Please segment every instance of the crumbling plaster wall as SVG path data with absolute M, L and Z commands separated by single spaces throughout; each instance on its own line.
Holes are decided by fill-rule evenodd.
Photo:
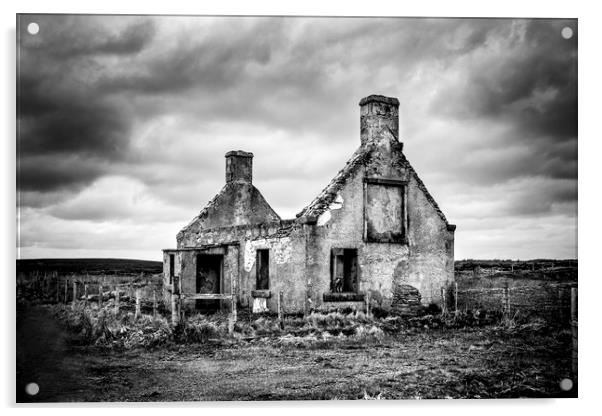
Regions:
M 432 302 L 441 303 L 441 288 L 452 282 L 454 278 L 453 260 L 454 256 L 453 250 L 454 232 L 447 229 L 447 225 L 439 215 L 418 185 L 416 176 L 411 175 L 408 192 L 409 238 L 409 257 L 406 265 L 400 262 L 395 274 L 396 281 L 402 284 L 409 284 L 419 289 L 424 305 Z
M 243 308 L 252 305 L 252 292 L 256 287 L 256 249 L 270 249 L 269 264 L 269 273 L 271 297 L 267 301 L 268 308 L 272 311 L 277 311 L 277 298 L 279 291 L 283 291 L 285 311 L 293 312 L 302 311 L 304 306 L 305 292 L 305 247 L 301 225 L 284 224 L 292 229 L 284 236 L 275 236 L 282 231 L 283 222 L 274 222 L 252 225 L 221 227 L 193 232 L 189 229 L 184 237 L 188 242 L 188 247 L 214 246 L 227 245 L 228 255 L 224 257 L 224 265 L 225 289 L 229 290 L 229 279 L 225 275 L 236 266 L 239 302 Z M 196 258 L 197 250 L 178 251 L 177 268 L 182 271 L 182 291 L 193 294 L 196 290 Z M 224 248 L 217 247 L 202 252 L 209 253 L 213 251 L 218 252 Z M 234 247 L 238 251 L 236 256 L 230 255 Z M 164 264 L 168 264 L 169 258 L 165 257 Z
M 163 296 L 163 300 L 165 303 L 165 305 L 170 305 L 171 299 L 171 292 L 173 289 L 173 284 L 170 284 L 170 265 L 169 256 L 174 254 L 174 276 L 180 276 L 181 272 L 181 252 L 174 250 L 164 250 L 163 255 Z
M 219 255 L 223 256 L 222 271 L 222 277 L 220 282 L 221 292 L 225 294 L 231 293 L 231 278 L 237 279 L 239 264 L 238 260 L 239 256 L 239 247 L 236 245 L 226 245 L 228 246 L 210 248 L 202 250 L 192 250 L 178 251 L 176 258 L 176 272 L 179 268 L 179 275 L 181 280 L 180 285 L 183 294 L 196 294 L 197 256 L 200 254 L 215 255 Z M 195 300 L 183 300 L 183 307 L 190 310 L 195 308 Z M 230 306 L 230 300 L 222 300 L 222 306 L 226 307 Z M 169 262 L 168 257 L 165 261 Z
M 249 225 L 253 226 L 264 223 L 279 222 L 280 218 L 273 210 L 258 190 L 250 183 L 229 182 L 222 189 L 192 221 L 177 234 L 177 248 L 198 246 L 198 238 L 209 230 L 238 226 Z
M 358 169 L 341 190 L 335 199 L 336 203 L 318 217 L 313 239 L 308 246 L 308 257 L 314 270 L 309 292 L 313 303 L 317 306 L 322 306 L 322 293 L 330 291 L 330 249 L 334 248 L 358 248 L 359 280 L 359 290 L 363 292 L 370 291 L 373 300 L 385 308 L 390 306 L 393 288 L 397 284 L 410 284 L 421 292 L 423 304 L 440 301 L 440 287 L 453 278 L 453 233 L 447 232 L 447 225 L 424 194 L 412 172 L 404 168 L 401 164 L 391 162 L 397 160 L 400 154 L 385 141 L 383 145 L 374 155 L 363 169 Z M 364 216 L 363 210 L 364 196 L 364 179 L 365 175 L 393 178 L 408 181 L 408 244 L 384 243 L 368 243 L 363 240 Z
M 244 241 L 244 257 L 243 261 L 244 267 L 241 271 L 241 298 L 245 298 L 245 304 L 252 303 L 251 293 L 256 287 L 256 249 L 269 249 L 269 288 L 271 295 L 267 300 L 267 308 L 272 311 L 277 311 L 278 294 L 282 290 L 285 312 L 297 312 L 303 310 L 306 289 L 305 280 L 305 265 L 304 242 L 301 229 L 297 229 L 292 232 L 290 236 L 283 237 L 263 238 Z
M 311 295 L 313 304 L 318 307 L 324 306 L 322 294 L 330 291 L 330 256 L 332 248 L 358 248 L 358 270 L 359 292 L 365 292 L 370 291 L 374 300 L 386 308 L 392 296 L 393 275 L 396 267 L 400 260 L 408 258 L 408 249 L 406 245 L 383 243 L 366 243 L 363 239 L 364 216 L 363 212 L 364 194 L 364 173 L 361 169 L 356 172 L 339 193 L 338 200 L 342 201 L 339 208 L 326 210 L 318 219 L 320 226 L 316 225 L 316 234 L 312 244 L 308 246 L 315 268 Z M 326 223 L 324 217 L 329 219 Z

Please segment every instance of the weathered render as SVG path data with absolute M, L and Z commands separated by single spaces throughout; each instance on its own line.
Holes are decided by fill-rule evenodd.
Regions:
M 281 220 L 252 183 L 252 154 L 240 151 L 226 153 L 226 185 L 192 221 L 177 234 L 177 248 L 164 250 L 165 298 L 169 298 L 175 280 L 181 280 L 181 293 L 233 293 L 241 307 L 252 307 L 255 312 L 277 309 L 278 292 L 283 292 L 284 309 L 289 312 L 346 307 L 362 308 L 367 295 L 374 305 L 387 309 L 407 311 L 402 304 L 407 293 L 418 293 L 422 305 L 441 302 L 441 289 L 453 280 L 454 238 L 455 225 L 450 224 L 403 153 L 403 146 L 398 139 L 398 99 L 373 95 L 360 100 L 360 146 L 346 164 L 316 198 L 293 219 Z M 231 306 L 228 299 L 216 300 L 190 300 L 184 305 L 188 308 L 212 309 Z

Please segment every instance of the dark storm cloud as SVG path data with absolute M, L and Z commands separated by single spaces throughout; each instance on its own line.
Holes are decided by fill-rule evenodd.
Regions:
M 505 58 L 503 49 L 499 60 L 486 60 L 467 67 L 464 82 L 445 89 L 433 103 L 434 111 L 441 111 L 454 116 L 469 118 L 489 117 L 494 118 L 506 118 L 524 135 L 517 140 L 524 140 L 525 136 L 532 137 L 544 137 L 549 140 L 560 140 L 577 137 L 577 35 L 568 40 L 560 36 L 563 27 L 568 26 L 576 29 L 576 20 L 532 20 L 526 22 L 526 30 L 524 34 L 518 32 L 508 24 L 506 48 L 511 49 Z
M 131 24 L 122 25 L 115 33 L 107 33 L 106 20 L 87 16 L 23 16 L 20 20 L 21 40 L 20 49 L 19 72 L 17 81 L 19 137 L 18 144 L 18 186 L 25 190 L 52 191 L 56 189 L 72 188 L 77 189 L 99 177 L 105 171 L 97 166 L 99 160 L 118 160 L 126 155 L 131 127 L 131 111 L 107 97 L 106 92 L 93 83 L 96 73 L 105 69 L 95 59 L 100 56 L 113 54 L 123 56 L 140 52 L 153 38 L 155 31 L 154 22 L 135 18 Z M 24 32 L 28 21 L 35 21 L 39 23 L 41 31 L 39 36 L 31 36 Z
M 434 64 L 445 66 L 448 61 L 470 53 L 484 44 L 492 33 L 496 34 L 506 22 L 421 19 L 223 18 L 219 25 L 212 26 L 208 23 L 197 27 L 210 26 L 210 30 L 195 32 L 192 40 L 189 31 L 175 35 L 169 45 L 156 48 L 155 52 L 119 71 L 106 73 L 97 81 L 103 90 L 130 94 L 147 117 L 173 108 L 190 113 L 200 126 L 206 122 L 217 123 L 249 122 L 267 127 L 325 134 L 332 140 L 347 140 L 342 127 L 353 135 L 350 120 L 354 120 L 359 98 L 373 92 L 386 93 L 410 82 L 417 68 Z M 393 69 L 401 78 L 392 77 L 386 69 Z
M 238 148 L 255 152 L 255 181 L 273 207 L 284 216 L 293 215 L 319 192 L 359 144 L 358 100 L 372 92 L 399 97 L 402 138 L 409 157 L 450 219 L 462 226 L 475 218 L 490 218 L 523 224 L 515 232 L 528 236 L 537 217 L 571 216 L 570 205 L 576 200 L 577 133 L 576 128 L 576 37 L 568 41 L 560 36 L 561 28 L 570 25 L 577 34 L 576 21 L 496 19 L 388 19 L 77 16 L 37 16 L 21 18 L 19 69 L 19 152 L 18 185 L 26 224 L 37 243 L 52 242 L 53 227 L 82 227 L 69 233 L 68 242 L 45 246 L 71 248 L 96 231 L 96 224 L 137 233 L 137 226 L 155 229 L 160 221 L 174 221 L 159 240 L 170 238 L 223 186 L 223 153 Z M 25 26 L 34 18 L 40 25 L 39 36 L 26 35 Z M 458 248 L 465 253 L 465 246 L 459 233 Z
M 197 124 L 247 122 L 268 127 L 326 134 L 333 140 L 342 140 L 341 125 L 351 131 L 347 109 L 356 109 L 358 98 L 370 92 L 384 92 L 382 86 L 408 81 L 381 76 L 382 68 L 393 67 L 406 77 L 419 65 L 442 61 L 467 54 L 481 46 L 500 24 L 483 21 L 458 22 L 453 20 L 421 19 L 224 18 L 217 24 L 201 17 L 192 35 L 190 31 L 175 32 L 165 45 L 158 39 L 151 53 L 128 60 L 116 71 L 103 71 L 96 82 L 97 87 L 106 93 L 122 94 L 135 102 L 139 112 L 149 117 L 174 109 L 181 112 L 189 112 Z M 346 76 L 364 78 L 359 82 L 351 82 Z
M 138 94 L 174 94 L 186 89 L 194 88 L 212 92 L 235 88 L 242 81 L 249 65 L 268 65 L 270 58 L 272 43 L 282 35 L 283 25 L 281 19 L 257 19 L 263 23 L 256 22 L 249 27 L 238 27 L 237 31 L 232 32 L 232 27 L 224 25 L 208 34 L 201 35 L 199 40 L 177 39 L 163 52 L 121 74 L 108 73 L 99 80 L 99 86 L 110 91 L 126 91 Z M 237 25 L 234 20 L 232 26 Z M 191 36 L 187 32 L 186 37 Z
M 557 205 L 572 203 L 576 211 L 577 189 L 576 184 L 571 182 L 562 182 L 550 189 L 536 190 L 532 192 L 526 192 L 518 198 L 514 198 L 508 203 L 504 213 L 508 216 L 539 216 L 551 213 Z
M 50 191 L 67 187 L 77 188 L 92 181 L 104 172 L 96 166 L 99 160 L 115 160 L 121 158 L 128 145 L 128 133 L 130 128 L 124 111 L 100 99 L 94 100 L 86 92 L 75 90 L 61 90 L 60 86 L 51 79 L 35 78 L 23 75 L 19 81 L 22 94 L 19 102 L 18 185 L 26 190 L 39 190 Z
M 442 116 L 469 125 L 492 123 L 505 128 L 503 133 L 488 131 L 486 139 L 468 144 L 463 149 L 462 160 L 457 163 L 457 174 L 469 183 L 480 184 L 495 184 L 521 177 L 540 176 L 563 179 L 577 179 L 577 20 L 549 20 L 506 20 L 486 42 L 467 59 L 456 62 L 462 70 L 455 83 L 443 84 L 432 100 L 429 112 L 432 117 Z M 575 35 L 570 39 L 564 39 L 560 33 L 565 26 L 571 27 Z
M 123 55 L 135 54 L 143 50 L 154 38 L 156 30 L 153 20 L 139 17 L 98 16 L 50 15 L 32 16 L 27 15 L 20 18 L 21 41 L 22 52 L 32 51 L 39 55 L 43 55 L 51 59 L 74 59 L 86 56 L 102 55 L 106 54 Z M 40 35 L 35 37 L 28 36 L 25 32 L 27 23 L 34 20 L 40 27 Z
M 55 155 L 31 156 L 19 158 L 17 165 L 17 185 L 19 190 L 26 191 L 38 191 L 43 192 L 58 191 L 66 189 L 71 189 L 75 190 L 80 189 L 108 171 L 97 159 L 87 159 L 74 155 L 57 154 Z
M 465 152 L 463 159 L 457 162 L 457 167 L 449 167 L 456 172 L 456 178 L 475 185 L 492 185 L 527 176 L 542 176 L 557 179 L 577 179 L 577 139 L 571 139 L 559 144 L 540 145 L 537 143 L 508 149 L 492 147 Z
M 127 138 L 129 127 L 126 112 L 98 96 L 94 98 L 93 91 L 88 90 L 68 89 L 57 80 L 44 78 L 35 78 L 23 73 L 19 81 L 20 94 L 19 109 L 20 136 L 19 149 L 23 156 L 58 153 L 76 154 L 113 157 L 118 156 L 127 146 Z

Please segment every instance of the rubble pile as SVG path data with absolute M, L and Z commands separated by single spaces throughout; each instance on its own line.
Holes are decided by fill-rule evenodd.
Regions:
M 392 313 L 396 315 L 413 317 L 418 315 L 421 311 L 422 307 L 421 302 L 421 296 L 418 290 L 413 286 L 402 284 L 395 287 L 393 294 L 393 298 L 391 308 Z

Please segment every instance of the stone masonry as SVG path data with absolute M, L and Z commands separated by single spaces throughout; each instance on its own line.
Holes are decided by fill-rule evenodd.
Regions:
M 398 99 L 373 95 L 360 100 L 360 146 L 320 194 L 292 219 L 280 219 L 252 182 L 252 152 L 233 151 L 226 153 L 226 185 L 194 219 L 177 234 L 177 248 L 164 250 L 164 297 L 168 299 L 177 279 L 184 294 L 230 294 L 233 287 L 239 307 L 250 307 L 255 311 L 276 311 L 278 294 L 283 291 L 283 307 L 286 312 L 304 312 L 345 307 L 363 308 L 367 295 L 374 306 L 390 310 L 395 309 L 410 310 L 399 303 L 405 293 L 414 293 L 412 303 L 441 303 L 441 289 L 454 279 L 454 225 L 450 224 L 403 153 L 403 145 L 399 140 Z M 185 308 L 207 310 L 231 307 L 229 299 L 204 300 L 185 301 Z

